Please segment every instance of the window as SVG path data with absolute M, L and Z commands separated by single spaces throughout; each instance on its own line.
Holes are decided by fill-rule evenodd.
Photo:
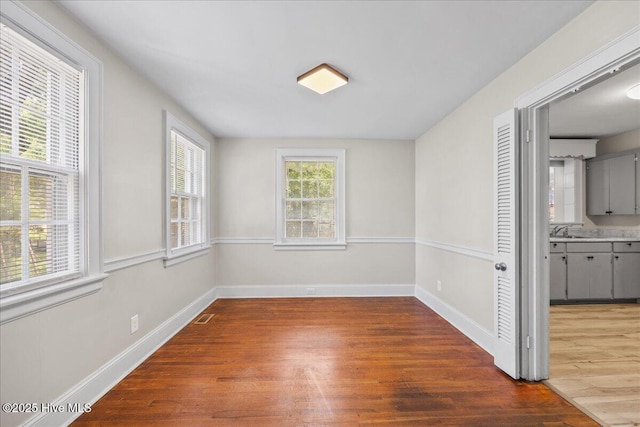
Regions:
M 550 222 L 562 221 L 564 217 L 563 211 L 564 205 L 563 197 L 564 193 L 563 189 L 564 175 L 564 165 L 562 161 L 550 161 L 549 176 L 549 212 Z
M 345 249 L 344 203 L 345 185 L 344 175 L 345 151 L 338 149 L 278 149 L 277 154 L 277 209 L 276 241 L 275 245 L 277 249 Z
M 167 266 L 207 252 L 210 246 L 208 211 L 209 143 L 195 132 L 166 111 L 165 115 L 167 126 L 167 192 L 168 196 L 167 219 L 167 252 L 165 262 Z
M 98 290 L 103 279 L 100 246 L 100 178 L 99 174 L 100 130 L 99 126 L 101 66 L 99 62 L 48 26 L 21 6 L 7 1 L 3 6 L 0 27 L 0 304 L 4 322 Z
M 582 200 L 583 186 L 583 178 L 584 162 L 582 159 L 566 157 L 568 158 L 551 158 L 549 170 L 549 219 L 551 223 L 560 224 L 582 224 L 583 206 Z

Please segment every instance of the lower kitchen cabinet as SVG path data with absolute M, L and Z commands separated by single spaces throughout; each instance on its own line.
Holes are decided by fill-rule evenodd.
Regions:
M 550 242 L 550 301 L 554 303 L 587 301 L 592 300 L 602 302 L 606 300 L 640 300 L 640 241 L 618 241 L 578 242 Z
M 615 253 L 613 263 L 613 294 L 614 298 L 619 299 L 640 298 L 640 253 Z
M 567 295 L 568 299 L 612 299 L 612 257 L 611 253 L 567 253 Z
M 550 300 L 566 300 L 567 296 L 567 272 L 566 255 L 562 253 L 550 253 Z

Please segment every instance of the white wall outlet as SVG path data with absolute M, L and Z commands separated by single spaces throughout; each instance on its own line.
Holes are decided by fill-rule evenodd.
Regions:
M 441 280 L 437 280 L 437 291 L 441 291 L 442 289 L 442 284 Z
M 315 288 L 306 288 L 306 294 L 309 295 L 315 295 L 315 290 L 316 292 Z
M 137 314 L 130 318 L 130 333 L 133 334 L 138 331 L 139 327 L 139 318 L 138 314 Z

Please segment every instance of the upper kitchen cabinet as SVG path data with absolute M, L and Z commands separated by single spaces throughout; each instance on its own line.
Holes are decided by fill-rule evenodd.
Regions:
M 638 190 L 638 175 L 640 171 L 637 171 L 638 157 L 638 152 L 625 152 L 596 157 L 587 162 L 587 215 L 629 215 L 640 214 Z
M 636 172 L 635 176 L 636 202 L 636 214 L 640 214 L 640 163 L 638 160 L 638 156 L 636 153 Z

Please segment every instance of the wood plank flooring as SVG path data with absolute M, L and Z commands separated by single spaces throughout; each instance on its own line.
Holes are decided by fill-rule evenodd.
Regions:
M 493 358 L 414 298 L 330 298 L 217 300 L 203 313 L 216 313 L 209 323 L 203 325 L 189 324 L 94 405 L 91 412 L 81 416 L 73 425 L 80 426 L 304 426 L 410 425 L 429 426 L 592 426 L 596 423 L 541 383 L 515 382 L 493 366 Z
M 565 305 L 551 306 L 550 315 L 550 379 L 547 383 L 555 390 L 603 424 L 609 426 L 640 426 L 640 304 L 595 304 L 593 305 Z

